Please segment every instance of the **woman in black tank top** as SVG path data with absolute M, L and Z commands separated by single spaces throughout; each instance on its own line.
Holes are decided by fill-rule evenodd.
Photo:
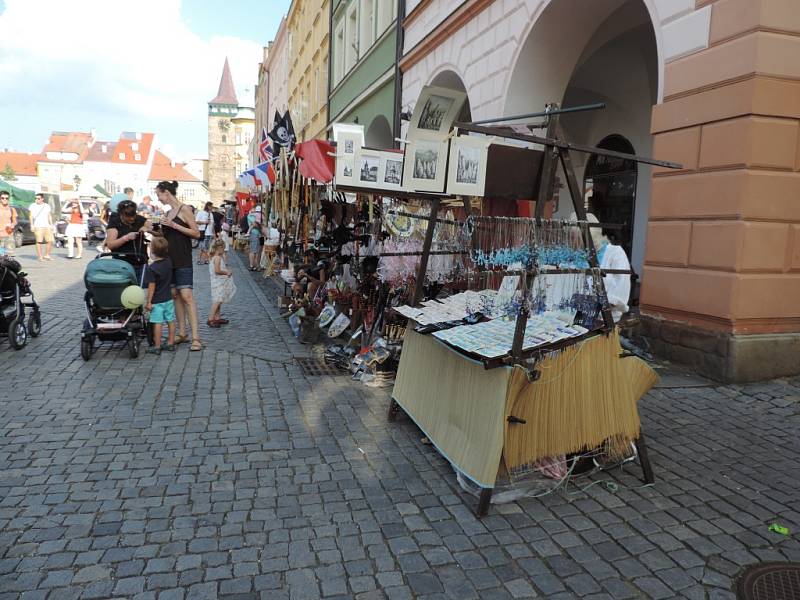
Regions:
M 161 230 L 169 245 L 169 256 L 173 265 L 173 297 L 175 304 L 178 334 L 176 343 L 183 343 L 189 340 L 186 334 L 186 317 L 188 317 L 191 334 L 191 351 L 198 351 L 203 348 L 199 337 L 197 308 L 193 296 L 192 256 L 191 239 L 199 239 L 202 235 L 195 221 L 191 209 L 176 199 L 178 183 L 163 181 L 156 186 L 156 192 L 160 203 L 170 206 L 168 212 L 162 217 Z

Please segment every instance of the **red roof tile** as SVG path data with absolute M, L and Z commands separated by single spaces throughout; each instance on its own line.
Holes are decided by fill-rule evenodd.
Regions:
M 6 165 L 10 166 L 16 175 L 29 176 L 37 176 L 37 162 L 44 159 L 43 154 L 35 154 L 12 152 L 0 152 L 0 170 L 5 169 Z
M 156 149 L 149 178 L 152 181 L 167 181 L 190 182 L 198 182 L 201 181 L 184 169 L 185 163 L 174 163 L 165 155 Z
M 92 133 L 78 132 L 53 132 L 50 136 L 49 141 L 45 146 L 43 153 L 45 157 L 43 160 L 54 162 L 66 162 L 75 163 L 82 162 L 85 158 L 93 141 L 93 137 Z M 65 153 L 76 154 L 77 158 L 73 159 L 57 158 L 48 158 L 47 153 Z
M 117 143 L 111 158 L 111 162 L 115 163 L 134 164 L 146 164 L 148 160 L 153 143 L 155 134 L 151 133 L 143 133 L 123 132 L 120 137 Z
M 111 162 L 117 142 L 100 141 L 96 141 L 90 149 L 85 159 L 86 161 L 101 162 Z
M 238 100 L 235 93 L 235 89 L 232 78 L 227 57 L 226 57 L 219 86 L 217 96 L 208 103 L 211 104 L 221 104 L 238 105 Z

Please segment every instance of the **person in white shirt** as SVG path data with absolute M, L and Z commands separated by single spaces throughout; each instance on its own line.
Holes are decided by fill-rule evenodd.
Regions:
M 51 255 L 52 246 L 54 241 L 53 224 L 50 205 L 44 202 L 44 198 L 43 194 L 39 193 L 35 195 L 35 202 L 29 206 L 29 211 L 31 222 L 31 227 L 35 236 L 37 257 L 39 261 L 52 260 Z
M 213 202 L 207 202 L 202 210 L 198 211 L 195 217 L 197 225 L 200 231 L 204 236 L 200 241 L 200 250 L 198 260 L 198 264 L 208 264 L 209 260 L 209 249 L 214 237 Z

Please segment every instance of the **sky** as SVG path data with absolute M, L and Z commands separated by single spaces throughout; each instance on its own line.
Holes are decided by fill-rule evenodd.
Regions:
M 112 0 L 0 0 L 0 150 L 40 152 L 52 131 L 96 131 L 99 140 L 115 141 L 122 131 L 154 132 L 160 149 L 175 161 L 207 156 L 207 102 L 216 95 L 224 61 L 228 56 L 239 102 L 251 106 L 263 48 L 275 35 L 281 19 L 289 9 L 290 0 Z

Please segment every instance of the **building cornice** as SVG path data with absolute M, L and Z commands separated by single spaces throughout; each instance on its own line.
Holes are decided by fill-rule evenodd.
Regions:
M 404 55 L 400 62 L 400 70 L 405 72 L 418 63 L 442 44 L 481 12 L 490 6 L 496 0 L 468 0 L 462 4 L 431 32 Z M 405 26 L 408 22 L 408 16 L 404 21 Z M 419 6 L 410 14 L 414 15 Z

